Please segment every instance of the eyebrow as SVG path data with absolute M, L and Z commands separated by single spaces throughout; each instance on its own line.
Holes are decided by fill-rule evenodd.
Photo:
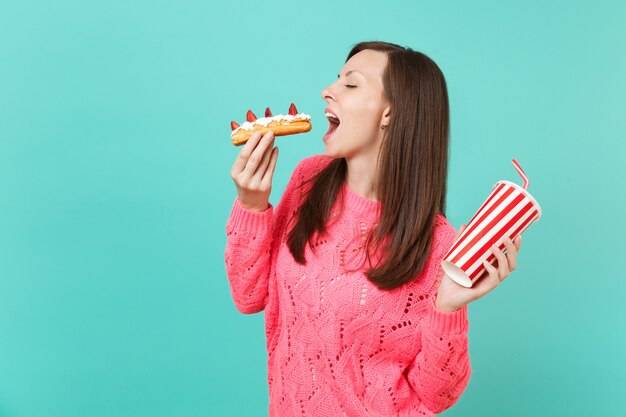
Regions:
M 354 72 L 358 72 L 360 74 L 365 77 L 364 74 L 357 70 L 352 70 L 348 71 L 345 75 L 346 77 L 350 75 L 350 74 Z M 338 78 L 340 78 L 340 74 L 337 74 Z

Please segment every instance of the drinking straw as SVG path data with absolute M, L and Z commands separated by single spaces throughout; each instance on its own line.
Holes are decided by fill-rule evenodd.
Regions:
M 513 159 L 512 162 L 518 173 L 522 178 L 523 180 L 523 189 L 525 189 L 526 190 L 529 184 L 529 180 L 522 168 L 519 164 L 516 159 Z

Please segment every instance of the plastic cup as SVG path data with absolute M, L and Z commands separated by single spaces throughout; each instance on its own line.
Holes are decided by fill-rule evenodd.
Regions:
M 467 226 L 444 257 L 441 264 L 446 274 L 457 283 L 466 287 L 471 287 L 486 270 L 483 261 L 493 263 L 496 259 L 490 249 L 493 244 L 506 253 L 504 241 L 507 236 L 513 240 L 541 217 L 541 209 L 538 203 L 526 189 L 514 183 L 507 181 L 499 181 L 493 187 L 489 196 L 471 219 Z M 527 179 L 523 184 L 527 187 Z

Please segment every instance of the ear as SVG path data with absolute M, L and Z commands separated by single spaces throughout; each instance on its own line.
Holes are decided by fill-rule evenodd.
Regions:
M 384 109 L 382 114 L 381 121 L 381 126 L 388 126 L 390 122 L 391 116 L 391 106 L 388 104 Z

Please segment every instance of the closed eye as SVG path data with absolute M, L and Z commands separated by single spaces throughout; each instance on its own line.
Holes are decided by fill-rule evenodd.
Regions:
M 347 85 L 349 84 L 345 85 L 345 87 L 350 88 L 356 88 L 356 86 L 354 85 Z

